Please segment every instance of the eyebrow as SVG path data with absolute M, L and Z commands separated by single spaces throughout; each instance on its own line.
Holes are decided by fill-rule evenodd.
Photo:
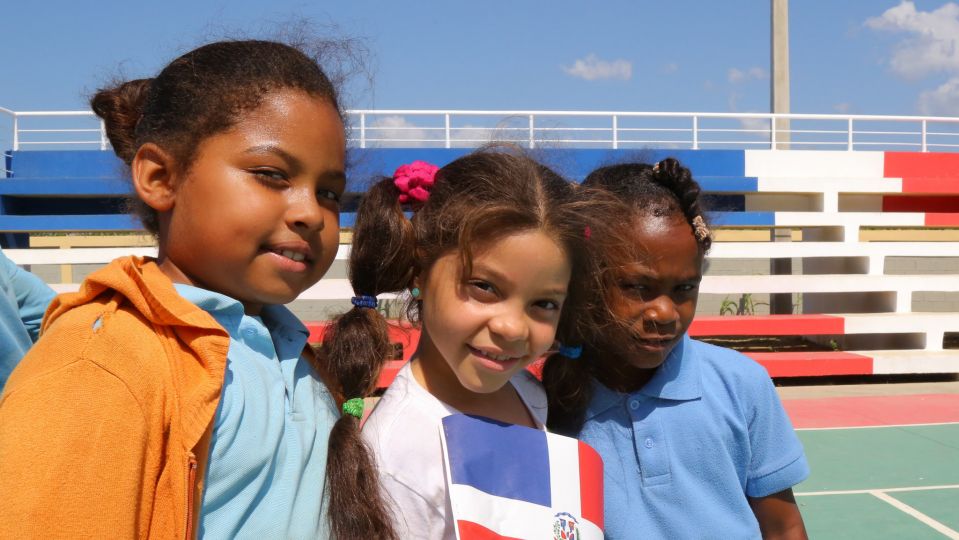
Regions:
M 485 273 L 490 274 L 492 278 L 498 281 L 513 284 L 513 281 L 508 276 L 508 275 L 488 266 L 474 264 L 473 269 L 474 273 L 478 271 Z M 550 296 L 559 296 L 564 297 L 568 296 L 568 287 L 561 287 L 559 288 L 547 288 L 540 291 L 540 294 Z
M 247 148 L 243 153 L 250 155 L 272 154 L 277 156 L 284 160 L 291 169 L 300 170 L 303 168 L 302 162 L 297 158 L 276 145 L 268 144 L 263 145 L 259 145 Z
M 656 280 L 662 279 L 659 273 L 653 271 L 649 268 L 638 263 L 633 263 L 635 264 L 621 268 L 620 275 L 627 277 L 638 277 Z M 702 272 L 695 272 L 680 277 L 676 280 L 681 282 L 692 281 L 701 281 L 703 277 Z
M 246 149 L 243 153 L 249 155 L 256 155 L 271 154 L 279 157 L 286 162 L 287 166 L 291 169 L 291 174 L 297 174 L 305 168 L 302 162 L 295 156 L 284 150 L 279 146 L 271 144 L 264 144 L 251 147 Z M 324 172 L 320 175 L 324 180 L 341 181 L 346 181 L 346 176 L 345 171 L 337 169 L 332 169 Z

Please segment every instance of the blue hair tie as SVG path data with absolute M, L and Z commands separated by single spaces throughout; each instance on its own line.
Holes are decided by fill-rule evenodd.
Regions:
M 352 297 L 351 302 L 356 307 L 373 309 L 377 307 L 378 303 L 376 296 L 362 295 Z
M 570 346 L 560 345 L 558 351 L 559 354 L 571 359 L 578 359 L 582 352 L 582 346 Z

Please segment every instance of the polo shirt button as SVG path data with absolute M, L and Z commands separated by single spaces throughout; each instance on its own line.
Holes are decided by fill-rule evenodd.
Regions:
M 645 447 L 647 448 L 651 448 L 654 446 L 654 442 L 652 438 L 648 437 L 647 437 L 644 442 Z
M 640 404 L 637 400 L 632 400 L 629 405 L 632 410 L 636 410 L 639 408 Z

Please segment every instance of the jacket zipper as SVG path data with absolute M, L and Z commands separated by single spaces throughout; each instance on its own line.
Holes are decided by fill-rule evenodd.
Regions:
M 196 479 L 197 460 L 191 453 L 188 459 L 187 482 L 187 502 L 186 513 L 185 536 L 186 540 L 191 540 L 193 537 L 193 522 L 194 500 L 195 483 Z

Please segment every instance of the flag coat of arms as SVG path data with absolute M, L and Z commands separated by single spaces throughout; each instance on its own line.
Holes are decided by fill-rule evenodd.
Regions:
M 442 431 L 448 489 L 458 540 L 516 539 L 529 540 L 603 540 L 603 464 L 597 452 L 581 441 L 535 429 L 502 423 L 484 418 L 458 414 L 443 418 Z

